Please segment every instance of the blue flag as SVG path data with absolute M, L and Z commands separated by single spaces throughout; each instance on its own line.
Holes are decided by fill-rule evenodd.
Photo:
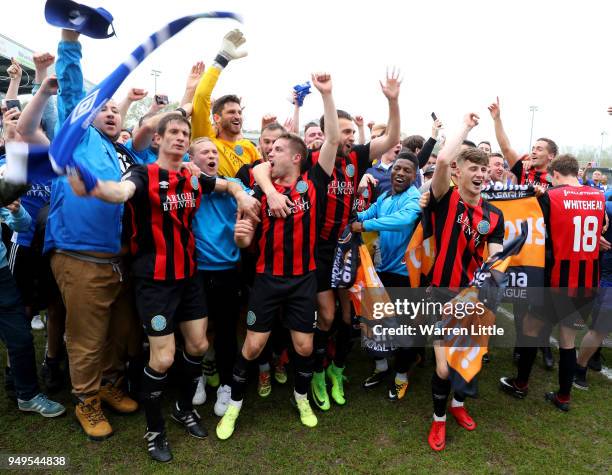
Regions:
M 195 20 L 201 18 L 229 18 L 241 21 L 240 17 L 232 12 L 214 11 L 183 17 L 173 21 L 151 36 L 133 51 L 126 61 L 122 62 L 117 68 L 80 101 L 61 127 L 50 146 L 46 155 L 41 147 L 24 144 L 14 147 L 7 147 L 7 169 L 5 178 L 13 183 L 38 182 L 60 175 L 79 172 L 89 193 L 96 186 L 97 178 L 74 159 L 73 154 L 84 134 L 106 102 L 111 99 L 116 91 L 130 73 L 151 53 L 167 40 L 179 32 Z M 40 159 L 47 163 L 39 163 Z

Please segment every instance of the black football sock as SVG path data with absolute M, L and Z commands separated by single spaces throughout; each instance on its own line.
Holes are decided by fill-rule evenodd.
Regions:
M 189 411 L 193 410 L 192 400 L 196 392 L 199 378 L 202 376 L 202 367 L 203 355 L 199 356 L 194 356 L 182 351 L 177 360 L 178 365 L 179 381 L 178 385 L 179 389 L 178 403 L 180 411 Z
M 162 414 L 161 403 L 162 398 L 167 382 L 167 374 L 158 372 L 147 365 L 143 371 L 141 386 L 142 396 L 147 424 L 148 431 L 153 432 L 164 432 L 164 419 Z
M 560 356 L 559 361 L 559 374 L 558 378 L 559 382 L 559 389 L 558 393 L 559 399 L 565 401 L 563 402 L 569 401 L 574 374 L 576 366 L 576 352 L 574 348 L 569 349 L 559 349 Z
M 438 417 L 444 417 L 446 414 L 446 409 L 451 387 L 450 381 L 441 379 L 434 370 L 432 378 L 432 395 L 434 410 L 434 414 Z

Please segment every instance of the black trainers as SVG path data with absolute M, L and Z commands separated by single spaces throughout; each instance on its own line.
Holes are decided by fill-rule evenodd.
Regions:
M 564 412 L 568 412 L 570 408 L 569 405 L 569 401 L 567 402 L 563 402 L 558 399 L 558 396 L 556 392 L 549 392 L 545 394 L 545 400 L 549 401 L 555 405 L 558 409 Z
M 541 347 L 543 362 L 545 368 L 550 371 L 554 368 L 554 359 L 551 348 L 549 347 Z
M 366 389 L 374 387 L 378 385 L 386 379 L 390 372 L 388 369 L 384 371 L 375 371 L 362 382 L 362 387 Z
M 165 463 L 171 461 L 173 457 L 165 432 L 147 432 L 144 437 L 147 442 L 147 449 L 151 458 L 156 461 Z
M 62 358 L 49 358 L 46 355 L 41 366 L 41 375 L 48 393 L 51 394 L 58 392 L 65 386 L 65 375 L 61 367 Z
M 588 384 L 586 378 L 587 372 L 587 368 L 582 368 L 577 365 L 576 368 L 573 382 L 573 386 L 578 389 L 583 390 L 588 390 Z
M 181 411 L 178 406 L 178 402 L 176 402 L 173 408 L 173 411 L 171 417 L 177 422 L 184 426 L 187 430 L 188 434 L 195 438 L 202 439 L 206 438 L 208 435 L 207 429 L 201 425 L 201 418 L 195 409 L 188 411 Z
M 593 370 L 591 371 L 601 372 L 602 368 L 602 364 L 601 347 L 596 350 L 596 351 L 591 357 L 589 360 L 587 365 L 589 369 Z
M 502 377 L 500 380 L 500 388 L 505 392 L 517 398 L 522 399 L 526 397 L 528 392 L 527 386 L 521 389 L 517 386 L 515 378 L 506 377 Z

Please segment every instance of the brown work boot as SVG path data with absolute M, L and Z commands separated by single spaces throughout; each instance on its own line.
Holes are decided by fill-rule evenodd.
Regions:
M 132 413 L 138 410 L 138 403 L 129 397 L 120 387 L 122 378 L 119 378 L 115 383 L 109 382 L 106 383 L 101 386 L 99 394 L 101 401 L 108 405 L 113 410 L 122 414 Z
M 101 409 L 101 402 L 98 395 L 94 395 L 81 400 L 76 404 L 75 411 L 76 417 L 84 431 L 90 440 L 97 441 L 103 440 L 109 437 L 113 434 L 113 430 Z

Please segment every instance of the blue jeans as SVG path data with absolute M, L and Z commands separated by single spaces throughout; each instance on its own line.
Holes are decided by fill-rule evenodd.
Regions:
M 26 317 L 25 311 L 13 277 L 8 266 L 0 268 L 0 340 L 5 344 L 7 348 L 17 397 L 22 400 L 29 400 L 40 392 L 38 384 L 33 340 L 30 323 Z

